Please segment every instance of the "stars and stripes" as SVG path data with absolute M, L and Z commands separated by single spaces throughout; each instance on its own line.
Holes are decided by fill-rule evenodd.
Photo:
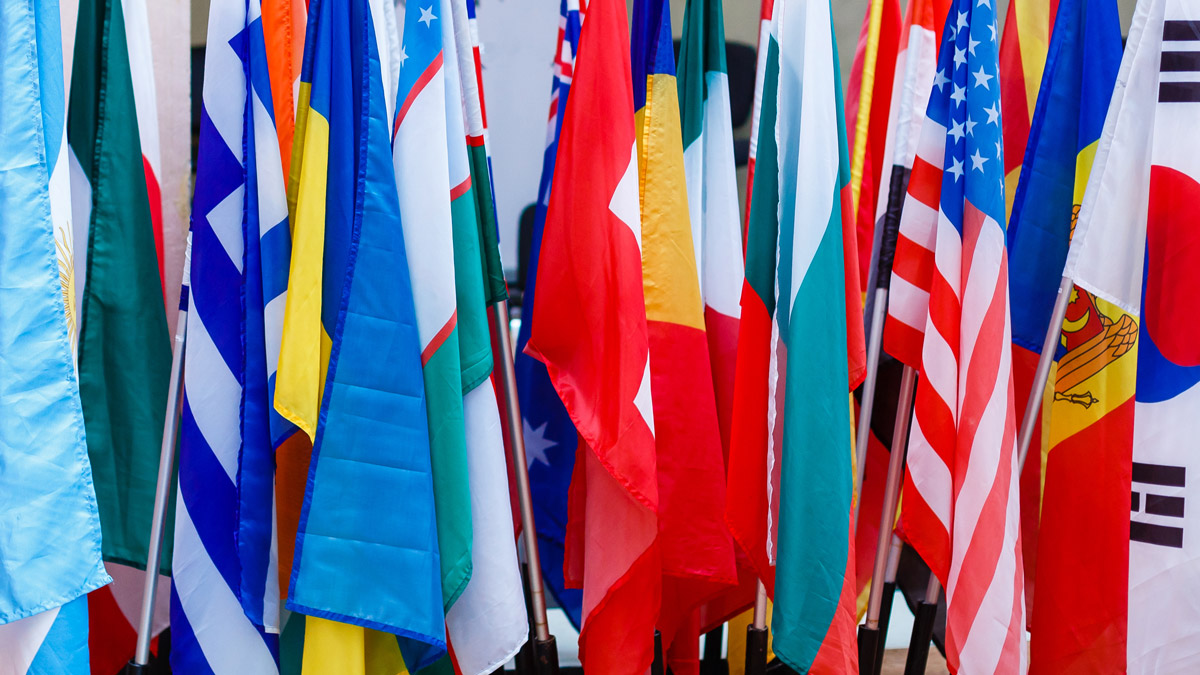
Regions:
M 935 82 L 909 186 L 896 251 L 887 333 L 889 351 L 920 372 L 909 450 L 902 523 L 905 534 L 948 589 L 947 648 L 950 669 L 968 668 L 972 672 L 1018 672 L 1024 669 L 1024 607 L 1020 548 L 1005 230 L 1004 178 L 999 93 L 994 81 L 998 67 L 994 9 L 987 0 L 957 0 L 947 19 Z
M 279 350 L 291 243 L 279 145 L 276 134 L 259 1 L 226 0 L 212 4 L 210 18 L 192 235 L 192 269 L 186 355 L 172 599 L 172 665 L 177 671 L 276 672 L 280 620 L 274 501 L 274 449 L 294 431 L 270 406 Z

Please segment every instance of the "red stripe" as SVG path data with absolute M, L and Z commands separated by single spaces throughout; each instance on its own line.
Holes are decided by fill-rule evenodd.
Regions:
M 456 327 L 457 319 L 457 310 L 452 315 L 439 331 L 435 334 L 431 340 L 422 351 L 422 365 L 425 366 L 435 353 L 439 349 Z
M 906 472 L 903 493 L 903 504 L 897 529 L 898 534 L 915 549 L 922 559 L 928 563 L 930 568 L 945 587 L 948 581 L 950 550 L 950 540 L 948 532 L 917 490 L 910 473 Z
M 482 134 L 478 135 L 467 135 L 467 144 L 472 147 L 480 147 L 484 146 L 484 138 Z M 552 111 L 551 118 L 553 118 L 554 111 Z
M 409 109 L 412 105 L 417 97 L 429 83 L 442 67 L 443 61 L 443 56 L 440 51 L 435 58 L 417 80 L 409 91 L 397 115 L 394 126 L 393 133 L 397 132 Z
M 472 182 L 471 176 L 469 174 L 461 183 L 451 189 L 450 193 L 450 197 L 452 201 L 457 199 L 466 193 L 471 188 Z
M 934 258 L 931 251 L 910 239 L 902 231 L 897 235 L 896 252 L 893 265 L 893 274 L 900 277 L 914 286 L 928 292 L 934 264 Z
M 884 347 L 886 352 L 906 365 L 915 368 L 919 368 L 921 359 L 921 352 L 924 332 L 890 316 L 885 323 L 884 334 Z
M 928 206 L 936 212 L 939 208 L 941 192 L 941 183 L 943 172 L 942 166 L 934 165 L 918 154 L 915 158 L 908 186 L 907 195 Z

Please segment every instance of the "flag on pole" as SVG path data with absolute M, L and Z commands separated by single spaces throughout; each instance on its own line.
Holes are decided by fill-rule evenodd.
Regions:
M 413 671 L 441 657 L 446 648 L 435 515 L 429 439 L 421 367 L 421 348 L 390 149 L 392 121 L 387 112 L 374 20 L 367 0 L 345 3 L 312 0 L 299 101 L 300 105 L 293 185 L 297 190 L 292 259 L 274 406 L 315 440 L 297 541 L 287 608 L 307 614 L 304 666 L 314 673 L 330 665 L 324 658 L 349 642 L 398 644 Z
M 851 297 L 846 282 L 857 281 L 849 192 L 850 173 L 830 1 L 824 0 L 784 3 L 771 36 L 779 45 L 778 107 L 781 112 L 775 126 L 779 157 L 778 265 L 775 284 L 778 292 L 771 335 L 768 468 L 772 483 L 768 485 L 768 556 L 776 566 L 773 621 L 774 651 L 782 661 L 797 671 L 853 672 L 857 670 L 856 623 L 851 521 L 853 500 L 853 449 L 848 391 L 855 386 L 846 355 L 863 354 L 861 304 L 856 282 Z M 848 341 L 848 315 L 857 319 L 857 344 Z
M 144 567 L 147 553 L 171 356 L 153 227 L 152 211 L 140 149 L 138 119 L 122 3 L 118 0 L 81 0 L 70 93 L 68 135 L 78 170 L 72 181 L 73 199 L 81 208 L 74 221 L 86 226 L 86 245 L 75 251 L 86 270 L 80 312 L 78 371 L 90 456 L 104 536 L 103 545 L 105 560 Z M 170 553 L 164 553 L 163 571 L 170 569 Z M 170 527 L 165 547 L 170 550 Z
M 639 178 L 625 7 L 616 0 L 590 0 L 571 92 L 566 108 L 538 267 L 539 305 L 526 350 L 546 364 L 552 382 L 578 430 L 581 440 L 571 483 L 565 569 L 567 583 L 583 589 L 583 617 L 579 655 L 586 670 L 600 673 L 643 674 L 653 661 L 653 637 L 661 599 L 662 567 L 658 544 L 658 496 L 642 263 L 638 186 Z
M 176 508 L 176 561 L 172 589 L 172 667 L 182 671 L 236 672 L 247 667 L 262 672 L 277 672 L 280 620 L 275 499 L 275 449 L 295 431 L 271 406 L 286 297 L 291 237 L 260 3 L 223 1 L 211 5 L 192 236 L 179 476 L 180 486 Z
M 521 307 L 522 319 L 518 334 L 514 364 L 522 416 L 522 428 L 544 585 L 576 629 L 582 626 L 582 594 L 579 589 L 567 587 L 564 575 L 564 552 L 568 515 L 568 490 L 575 463 L 578 433 L 550 380 L 544 364 L 526 352 L 535 316 L 537 279 L 544 228 L 554 172 L 560 133 L 574 73 L 575 60 L 584 13 L 584 4 L 576 0 L 560 0 L 558 40 L 553 67 L 553 76 L 546 143 L 532 230 L 529 257 Z
M 20 675 L 89 673 L 87 593 L 111 581 L 101 561 L 101 538 L 70 335 L 70 196 L 64 184 L 66 104 L 58 1 L 26 0 L 5 4 L 0 11 L 0 153 L 0 273 L 8 281 L 0 290 L 0 360 L 6 364 L 0 392 L 0 515 L 0 528 L 4 533 L 0 602 L 0 671 Z
M 1120 26 L 1116 3 L 1111 0 L 1063 0 L 1057 9 L 1061 21 L 1051 40 L 1037 107 L 1030 130 L 1022 180 L 1018 184 L 1007 235 L 1011 267 L 1013 362 L 1016 410 L 1021 424 L 1065 262 L 1073 221 L 1081 202 L 1120 61 Z M 1027 602 L 1032 598 L 1036 552 L 1039 548 L 1038 519 L 1042 506 L 1042 422 L 1034 428 L 1021 484 L 1022 532 Z M 1050 512 L 1060 509 L 1055 496 L 1047 494 L 1051 501 L 1044 503 Z M 1051 555 L 1058 556 L 1059 541 L 1051 541 Z
M 934 84 L 908 189 L 896 251 L 887 326 L 900 349 L 893 353 L 920 372 L 909 444 L 901 520 L 902 532 L 938 577 L 947 591 L 947 660 L 952 671 L 1023 672 L 1025 665 L 1023 579 L 1017 485 L 1007 265 L 1005 242 L 1003 151 L 994 9 L 970 0 L 956 0 L 947 18 Z
M 658 623 L 664 649 L 669 653 L 676 636 L 703 601 L 737 583 L 732 540 L 722 520 L 725 484 L 720 431 L 704 319 L 704 308 L 689 212 L 670 25 L 670 8 L 666 0 L 636 0 L 633 13 L 632 64 L 637 140 L 646 316 L 649 335 L 651 388 L 653 392 L 659 499 L 659 539 L 663 565 L 663 606 Z M 690 627 L 697 635 L 680 634 L 680 639 L 698 644 L 698 626 Z
M 1193 598 L 1200 554 L 1192 536 L 1195 458 L 1189 448 L 1199 432 L 1196 411 L 1200 409 L 1200 358 L 1193 319 L 1200 251 L 1189 206 L 1200 192 L 1196 143 L 1189 134 L 1197 115 L 1196 39 L 1200 39 L 1200 7 L 1194 2 L 1163 0 L 1140 3 L 1136 11 L 1063 273 L 1076 283 L 1063 325 L 1050 414 L 1050 450 L 1046 467 L 1045 506 L 1031 657 L 1035 671 L 1186 672 L 1200 668 L 1200 650 L 1191 639 L 1200 620 Z M 1052 556 L 1052 537 L 1062 537 L 1061 559 Z
M 743 242 L 747 239 L 751 212 L 753 183 L 760 132 L 764 88 L 770 77 L 767 64 L 769 37 L 775 0 L 761 0 L 759 30 L 756 48 L 756 71 L 747 166 L 747 191 L 745 209 L 745 223 L 743 233 Z
M 851 210 L 855 225 L 860 285 L 865 289 L 868 281 L 874 237 L 876 206 L 887 160 L 885 153 L 889 124 L 888 113 L 899 72 L 897 68 L 902 36 L 899 0 L 871 0 L 865 13 L 854 57 L 845 103 L 846 125 L 850 145 L 851 175 Z M 910 12 L 922 3 L 912 2 Z
M 1056 11 L 1061 0 L 1050 2 L 1042 0 L 1011 0 L 1008 5 L 1000 49 L 1000 73 L 998 77 L 1002 107 L 1005 111 L 1003 135 L 1005 162 L 1004 171 L 1008 198 L 1006 214 L 1011 214 L 1020 172 L 1041 83 Z

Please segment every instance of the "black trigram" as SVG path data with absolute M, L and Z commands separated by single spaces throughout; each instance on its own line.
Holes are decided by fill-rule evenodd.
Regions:
M 1143 522 L 1138 519 L 1138 515 L 1163 516 L 1184 519 L 1185 501 L 1184 497 L 1149 493 L 1155 486 L 1170 488 L 1185 488 L 1186 471 L 1184 467 L 1149 464 L 1134 462 L 1132 468 L 1131 528 L 1130 535 L 1132 541 L 1176 548 L 1183 548 L 1183 528 Z
M 1163 31 L 1163 50 L 1161 55 L 1160 74 L 1172 74 L 1165 77 L 1160 77 L 1159 102 L 1200 102 L 1200 21 L 1180 20 L 1165 20 Z M 1172 42 L 1190 42 L 1196 44 L 1188 45 L 1171 45 Z

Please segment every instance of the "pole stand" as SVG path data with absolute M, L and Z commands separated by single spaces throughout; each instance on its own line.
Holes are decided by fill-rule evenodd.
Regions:
M 879 621 L 879 627 L 877 631 L 877 643 L 874 660 L 870 671 L 866 671 L 862 666 L 862 662 L 860 659 L 860 670 L 865 673 L 869 672 L 873 675 L 880 675 L 882 668 L 882 662 L 885 649 L 887 633 L 896 589 L 896 581 L 884 582 Z
M 764 675 L 766 671 L 768 636 L 769 629 L 765 627 L 758 628 L 751 625 L 747 627 L 745 675 Z
M 933 634 L 941 588 L 938 578 L 931 571 L 925 597 L 917 604 L 912 632 L 904 671 L 905 675 L 916 675 L 925 673 L 931 641 Z
M 859 626 L 858 637 L 858 656 L 860 672 L 866 673 L 871 672 L 866 668 L 872 668 L 878 657 L 880 638 L 880 632 L 878 628 L 870 628 L 865 624 Z M 864 668 L 864 663 L 868 667 Z
M 538 675 L 558 675 L 560 671 L 559 667 L 558 654 L 555 637 L 551 634 L 546 640 L 536 640 L 534 650 L 536 657 L 536 665 Z
M 664 657 L 661 632 L 656 629 L 654 635 L 654 658 L 650 668 L 651 675 L 666 675 L 666 670 L 665 661 Z
M 150 671 L 150 668 L 148 664 L 137 664 L 131 659 L 124 668 L 123 675 L 149 675 Z

